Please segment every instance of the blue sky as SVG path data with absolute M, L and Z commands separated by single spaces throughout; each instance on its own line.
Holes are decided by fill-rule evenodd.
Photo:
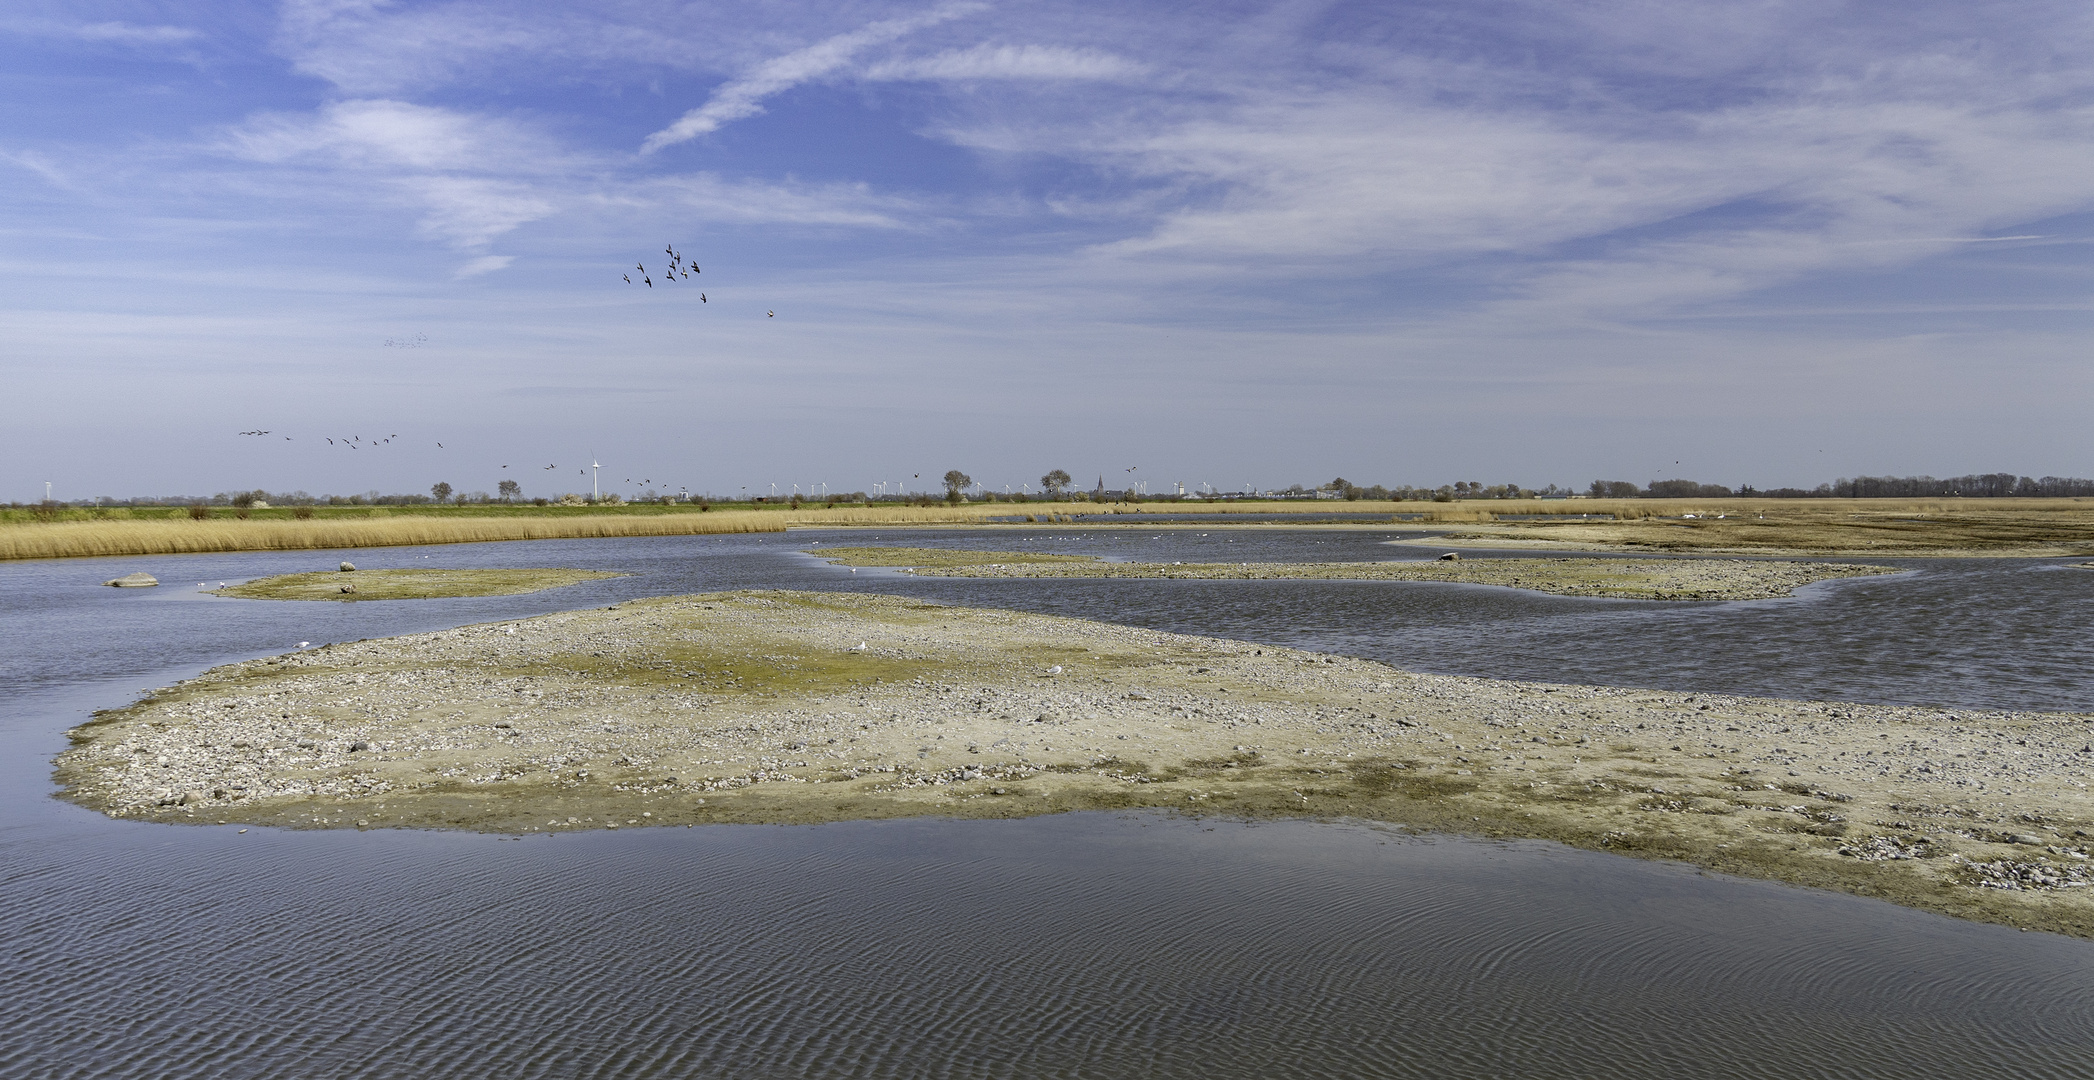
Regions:
M 1561 482 L 1682 476 L 1727 484 L 1813 484 L 1839 475 L 1987 471 L 2094 476 L 2088 336 L 2094 257 L 2094 8 L 2066 3 L 1505 2 L 1228 4 L 291 2 L 198 4 L 11 2 L 0 14 L 0 354 L 12 393 L 0 437 L 0 500 L 236 490 L 486 490 L 513 475 L 531 495 L 574 490 L 592 453 L 622 489 L 856 489 L 960 468 L 999 490 L 1061 467 L 1086 480 L 1133 466 L 1152 484 Z M 668 242 L 704 269 L 671 285 L 658 276 Z M 641 262 L 657 287 L 620 280 Z

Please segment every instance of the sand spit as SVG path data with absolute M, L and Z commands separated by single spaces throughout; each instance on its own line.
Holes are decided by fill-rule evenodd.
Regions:
M 623 575 L 615 572 L 565 569 L 460 569 L 418 568 L 312 572 L 257 579 L 211 591 L 214 595 L 251 599 L 356 601 L 516 595 Z
M 224 666 L 82 725 L 56 766 L 63 797 L 114 816 L 154 821 L 318 827 L 438 827 L 519 833 L 718 822 L 809 822 L 912 815 L 1014 816 L 1080 809 L 1154 807 L 1228 815 L 1344 816 L 1489 835 L 1535 837 L 1869 895 L 1961 916 L 2094 937 L 2094 813 L 2084 781 L 2094 755 L 2089 716 L 1866 706 L 1418 675 L 1362 660 L 1021 613 L 943 607 L 903 598 L 827 593 L 750 592 L 656 599 L 400 638 L 357 642 Z
M 1113 563 L 1079 557 L 914 548 L 834 548 L 814 553 L 842 565 L 903 567 L 920 576 L 1036 578 L 1122 578 L 1244 580 L 1328 579 L 1433 581 L 1500 586 L 1571 596 L 1661 600 L 1745 600 L 1788 596 L 1798 587 L 1829 579 L 1896 573 L 1894 568 L 1852 564 L 1731 559 L 1630 559 L 1552 558 L 1321 563 Z

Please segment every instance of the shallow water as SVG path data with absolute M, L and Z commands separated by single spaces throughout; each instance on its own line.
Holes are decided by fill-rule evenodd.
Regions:
M 796 828 L 723 827 L 507 839 L 434 833 L 303 833 L 114 822 L 49 798 L 49 759 L 86 713 L 213 664 L 319 642 L 392 634 L 674 592 L 739 586 L 876 589 L 1351 652 L 1436 671 L 2009 707 L 2088 708 L 2089 573 L 2018 562 L 1919 563 L 1915 575 L 1816 585 L 1797 600 L 1678 606 L 1529 596 L 1504 590 L 1414 583 L 921 580 L 834 568 L 794 553 L 816 541 L 874 542 L 859 533 L 572 541 L 350 552 L 360 566 L 573 566 L 632 570 L 634 576 L 523 597 L 345 604 L 232 601 L 197 595 L 195 584 L 333 564 L 335 552 L 0 564 L 0 941 L 0 1076 L 619 1076 L 2084 1076 L 2094 1072 L 2094 944 L 1957 922 L 1886 905 L 1544 845 L 1406 836 L 1360 825 L 1228 823 L 1154 816 L 1076 815 L 1008 822 L 903 821 Z M 1389 534 L 894 533 L 877 542 L 1095 552 L 1112 557 L 1315 561 L 1433 554 L 1380 545 Z M 141 567 L 170 585 L 118 591 L 94 583 Z

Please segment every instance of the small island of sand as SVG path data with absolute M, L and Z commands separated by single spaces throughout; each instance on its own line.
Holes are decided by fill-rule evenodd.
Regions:
M 2086 787 L 2088 716 L 1885 707 L 1412 674 L 1365 660 L 1016 612 L 964 609 L 881 595 L 743 592 L 655 599 L 399 638 L 348 643 L 221 667 L 79 726 L 56 766 L 63 797 L 118 818 L 319 828 L 452 828 L 522 833 L 726 822 L 804 823 L 915 815 L 1009 817 L 1080 809 L 1157 808 L 1237 816 L 1340 816 L 1504 837 L 1532 837 L 1868 895 L 1960 916 L 2094 937 L 2094 807 Z
M 901 568 L 919 576 L 1029 578 L 1134 578 L 1224 580 L 1405 580 L 1500 586 L 1570 596 L 1650 600 L 1747 600 L 1790 596 L 1796 588 L 1825 580 L 1896 573 L 1895 568 L 1845 563 L 1689 558 L 1498 558 L 1329 563 L 1166 563 L 1108 562 L 1086 556 L 902 547 L 825 548 L 813 554 L 840 565 Z
M 456 569 L 420 568 L 304 573 L 267 577 L 212 590 L 213 595 L 250 599 L 358 601 L 474 597 L 523 594 L 624 575 L 615 572 L 565 569 Z

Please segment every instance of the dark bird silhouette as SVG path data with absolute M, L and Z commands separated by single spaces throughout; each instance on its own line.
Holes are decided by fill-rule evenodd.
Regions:
M 701 291 L 701 303 L 708 303 L 706 295 Z
M 644 269 L 644 265 L 636 263 L 636 270 L 645 273 Z
M 643 279 L 648 288 L 652 288 L 652 283 L 651 278 L 645 277 L 643 274 Z
M 437 448 L 443 448 L 443 444 L 439 443 L 436 444 Z
M 775 311 L 767 310 L 767 317 L 775 318 Z
M 330 438 L 326 438 L 330 445 L 334 445 L 334 439 Z
M 622 275 L 624 281 L 629 284 L 631 283 L 629 275 Z

